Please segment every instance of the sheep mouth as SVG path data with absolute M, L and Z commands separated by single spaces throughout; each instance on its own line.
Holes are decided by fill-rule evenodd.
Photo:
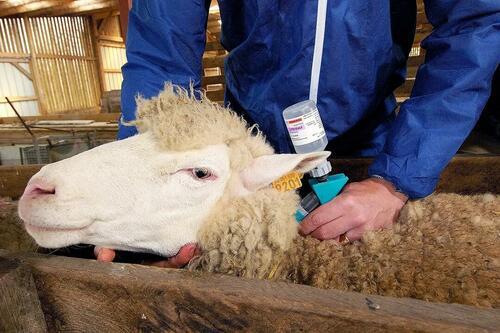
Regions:
M 40 232 L 67 232 L 80 231 L 88 228 L 91 225 L 87 225 L 82 227 L 70 228 L 56 227 L 52 227 L 40 226 L 24 222 L 25 227 L 27 231 Z

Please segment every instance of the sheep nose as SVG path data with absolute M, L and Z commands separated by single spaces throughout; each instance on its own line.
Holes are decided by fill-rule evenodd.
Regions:
M 41 196 L 52 195 L 56 194 L 55 187 L 55 186 L 49 184 L 34 182 L 36 183 L 28 184 L 23 194 L 23 197 L 29 197 L 33 198 Z

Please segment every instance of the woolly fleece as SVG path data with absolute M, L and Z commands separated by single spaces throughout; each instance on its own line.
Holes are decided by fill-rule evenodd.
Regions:
M 361 241 L 343 247 L 334 241 L 322 241 L 298 236 L 297 225 L 293 216 L 299 197 L 293 192 L 281 193 L 269 187 L 243 197 L 231 197 L 230 193 L 225 194 L 197 234 L 203 253 L 189 263 L 190 270 L 202 270 L 248 277 L 284 280 L 320 287 L 399 297 L 411 297 L 431 301 L 467 304 L 488 307 L 500 307 L 500 197 L 489 194 L 470 196 L 451 194 L 437 194 L 422 200 L 408 203 L 401 212 L 399 219 L 392 229 L 368 233 Z M 167 84 L 160 95 L 149 100 L 139 98 L 136 124 L 140 132 L 149 131 L 157 138 L 159 144 L 167 150 L 180 151 L 199 148 L 212 144 L 226 143 L 230 148 L 231 168 L 235 174 L 249 165 L 254 158 L 274 152 L 256 128 L 247 129 L 247 124 L 232 111 L 208 100 L 204 94 L 198 100 L 191 97 L 196 93 Z

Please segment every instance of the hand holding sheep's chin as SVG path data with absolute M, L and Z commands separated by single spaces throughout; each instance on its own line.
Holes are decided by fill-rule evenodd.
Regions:
M 186 265 L 194 256 L 199 254 L 196 244 L 185 244 L 179 251 L 176 255 L 165 260 L 153 262 L 144 262 L 144 264 L 160 267 L 169 268 L 180 268 Z M 115 256 L 115 251 L 109 248 L 95 247 L 94 252 L 98 261 L 107 262 L 112 262 Z
M 349 241 L 359 240 L 366 231 L 390 227 L 397 219 L 400 211 L 408 199 L 405 195 L 396 191 L 391 183 L 385 180 L 376 178 L 372 178 L 362 181 L 349 184 L 345 187 L 341 194 L 328 203 L 319 207 L 310 214 L 301 222 L 299 231 L 303 236 L 310 235 L 320 240 L 334 239 L 338 240 L 341 235 L 345 235 Z

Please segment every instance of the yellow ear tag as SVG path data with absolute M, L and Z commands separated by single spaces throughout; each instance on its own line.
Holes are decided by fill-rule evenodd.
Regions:
M 285 192 L 289 191 L 294 190 L 301 187 L 302 183 L 300 179 L 303 177 L 303 174 L 296 172 L 292 172 L 290 173 L 285 175 L 281 177 L 272 183 L 273 188 L 281 192 Z

